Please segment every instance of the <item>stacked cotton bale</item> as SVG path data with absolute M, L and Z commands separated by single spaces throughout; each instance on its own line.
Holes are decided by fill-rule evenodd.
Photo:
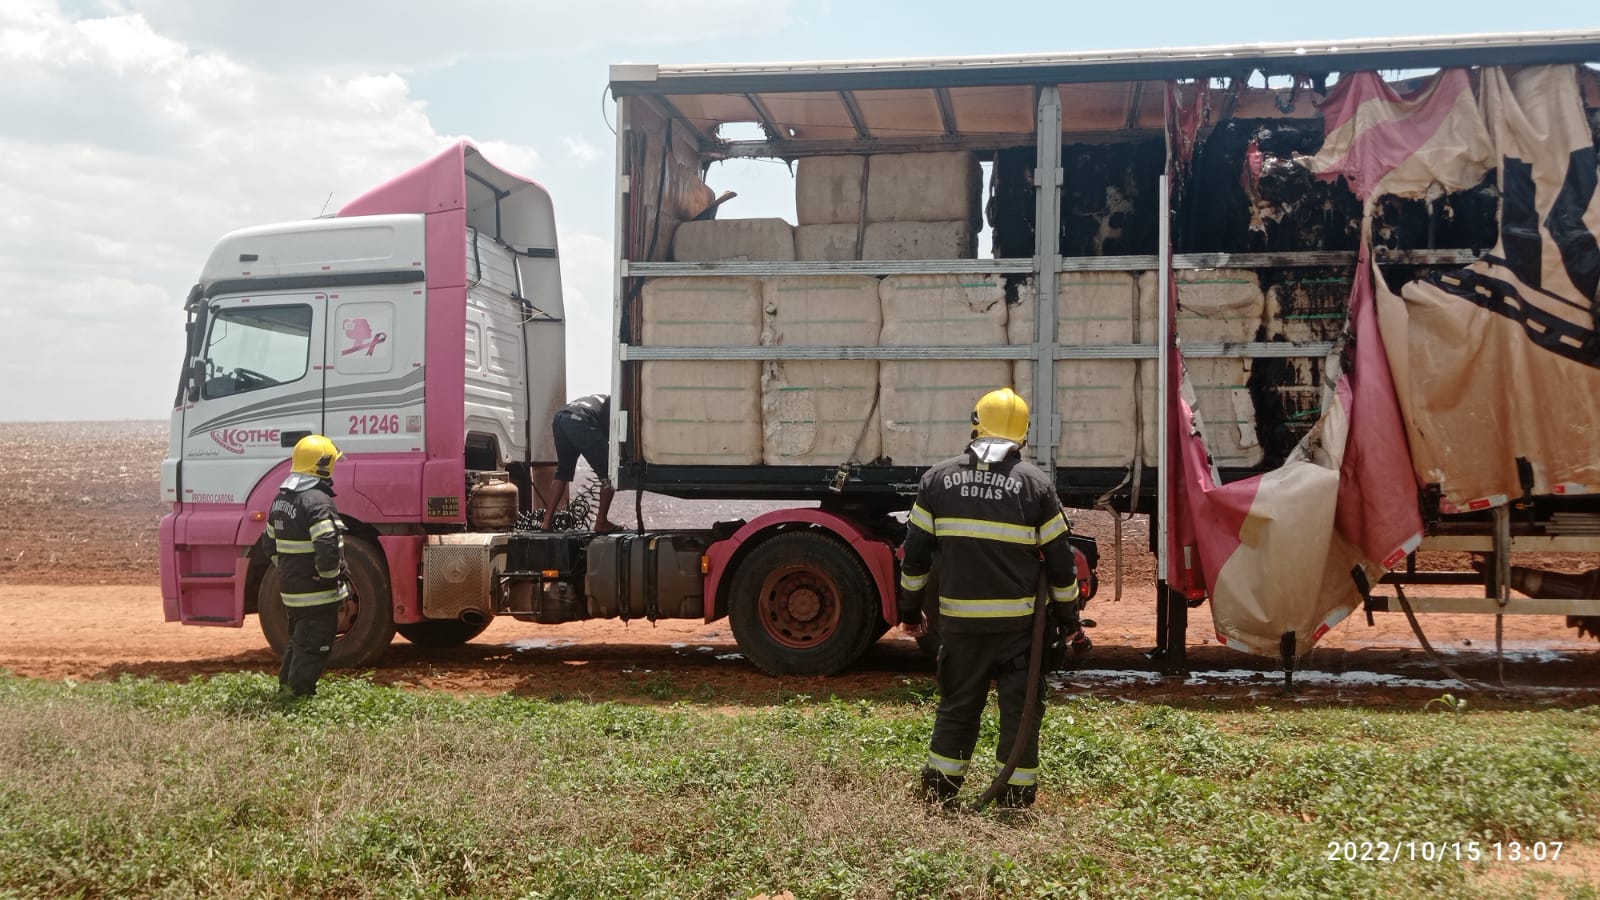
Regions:
M 1294 275 L 1267 288 L 1264 341 L 1334 342 L 1339 338 L 1346 321 L 1352 284 L 1349 272 L 1319 273 L 1314 270 L 1296 270 Z M 1324 357 L 1285 358 L 1280 374 L 1266 390 L 1276 395 L 1281 409 L 1280 434 L 1259 434 L 1266 445 L 1296 443 L 1305 436 L 1321 417 Z
M 796 257 L 802 260 L 886 259 L 893 260 L 975 258 L 980 221 L 981 170 L 976 157 L 968 151 L 860 156 L 809 157 L 799 161 L 796 180 L 796 207 L 799 226 L 795 231 Z
M 1185 270 L 1177 273 L 1177 335 L 1184 345 L 1255 341 L 1264 319 L 1265 296 L 1255 273 L 1242 270 Z M 1257 436 L 1254 404 L 1248 388 L 1251 366 L 1247 358 L 1199 358 L 1186 355 L 1185 366 L 1194 390 L 1208 448 L 1216 466 L 1253 468 L 1262 462 L 1263 452 Z
M 1056 411 L 1062 423 L 1054 462 L 1063 467 L 1119 467 L 1131 465 L 1139 450 L 1147 464 L 1158 459 L 1158 391 L 1156 362 L 1127 359 L 1077 360 L 1056 360 Z M 1120 272 L 1063 272 L 1056 299 L 1056 341 L 1065 346 L 1156 344 L 1156 279 Z M 1032 290 L 1023 290 L 1019 302 L 1008 310 L 1008 341 L 1013 345 L 1027 345 L 1034 340 L 1037 297 Z M 1030 403 L 1034 402 L 1034 362 L 1021 359 L 1014 364 L 1015 387 Z
M 880 401 L 883 455 L 897 465 L 927 465 L 959 453 L 970 440 L 970 409 L 985 392 L 1010 385 L 1012 372 L 1009 360 L 886 360 L 880 364 Z M 884 321 L 879 343 L 885 346 L 993 346 L 1006 344 L 1006 312 L 1004 282 L 1000 276 L 898 275 L 884 278 L 879 289 Z
M 781 218 L 754 218 L 693 221 L 685 222 L 677 227 L 673 240 L 673 259 L 680 262 L 791 261 L 795 259 L 794 227 Z
M 837 465 L 852 459 L 862 463 L 878 457 L 881 445 L 876 400 L 880 364 L 874 360 L 777 360 L 766 363 L 762 378 L 763 458 L 768 465 Z M 791 346 L 876 346 L 881 326 L 878 279 L 860 276 L 777 277 L 766 279 L 764 343 Z
M 641 448 L 645 461 L 654 464 L 696 465 L 755 465 L 762 460 L 761 399 L 761 362 L 739 360 L 655 360 L 642 363 Z M 763 286 L 759 279 L 722 277 L 676 277 L 647 280 L 641 293 L 644 346 L 758 346 L 762 328 Z
M 1148 465 L 1156 465 L 1159 461 L 1159 420 L 1165 414 L 1160 404 L 1161 389 L 1159 357 L 1140 360 L 1138 365 L 1140 394 L 1140 409 L 1143 419 L 1142 434 L 1143 460 Z M 1160 318 L 1162 314 L 1159 292 L 1159 273 L 1145 272 L 1138 275 L 1139 316 L 1134 338 L 1136 343 L 1154 346 L 1157 353 L 1163 352 L 1160 343 Z

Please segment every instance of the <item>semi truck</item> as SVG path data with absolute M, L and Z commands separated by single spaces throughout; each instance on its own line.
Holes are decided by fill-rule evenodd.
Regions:
M 688 529 L 539 532 L 526 525 L 547 494 L 554 457 L 548 422 L 565 398 L 565 317 L 550 195 L 462 143 L 318 220 L 238 230 L 219 241 L 188 298 L 188 337 L 163 471 L 161 577 L 168 620 L 237 627 L 254 612 L 274 648 L 286 640 L 274 569 L 255 544 L 295 440 L 323 432 L 345 451 L 337 482 L 354 587 L 333 652 L 335 666 L 373 661 L 395 634 L 432 647 L 469 641 L 499 615 L 548 624 L 588 618 L 727 618 L 743 655 L 769 674 L 832 674 L 849 666 L 895 621 L 896 550 L 921 472 L 966 444 L 973 401 L 995 386 L 1014 385 L 1034 409 L 1027 449 L 1070 507 L 1149 515 L 1160 583 L 1157 659 L 1181 672 L 1188 609 L 1209 598 L 1223 643 L 1292 660 L 1350 611 L 1388 609 L 1387 583 L 1408 611 L 1558 614 L 1590 633 L 1600 625 L 1600 401 L 1594 295 L 1600 32 L 1558 32 L 974 58 L 612 67 L 616 130 L 609 477 L 618 489 L 689 499 L 768 500 L 765 514 Z M 718 182 L 737 160 L 776 160 L 793 171 L 794 217 L 746 216 Z M 1098 582 L 1100 548 L 1075 535 L 1081 581 Z M 1416 564 L 1417 554 L 1443 550 L 1471 562 L 1451 572 Z M 1553 552 L 1580 560 L 1560 571 L 1542 567 Z M 1407 599 L 1404 587 L 1468 587 Z
M 335 482 L 354 597 L 343 605 L 331 665 L 358 666 L 378 657 L 396 634 L 431 648 L 468 642 L 501 615 L 545 624 L 585 619 L 730 618 L 740 646 L 754 664 L 773 673 L 833 673 L 852 663 L 894 618 L 894 548 L 904 530 L 888 503 L 858 504 L 848 492 L 834 494 L 841 502 L 776 508 L 751 521 L 708 522 L 701 528 L 599 534 L 583 529 L 544 534 L 533 527 L 535 503 L 548 496 L 555 460 L 550 421 L 565 401 L 564 311 L 552 204 L 544 188 L 495 166 L 470 144 L 462 143 L 356 199 L 330 218 L 237 230 L 218 242 L 189 297 L 187 346 L 162 481 L 172 511 L 161 521 L 161 575 L 167 618 L 188 624 L 236 626 L 255 613 L 270 644 L 281 652 L 288 632 L 274 563 L 257 543 L 292 446 L 307 433 L 329 434 L 344 452 Z M 771 496 L 803 500 L 807 489 L 777 485 Z M 614 429 L 613 442 L 629 448 L 625 419 Z M 1094 542 L 1083 539 L 1086 579 Z M 623 488 L 651 488 L 628 474 Z M 690 485 L 691 496 L 726 495 Z

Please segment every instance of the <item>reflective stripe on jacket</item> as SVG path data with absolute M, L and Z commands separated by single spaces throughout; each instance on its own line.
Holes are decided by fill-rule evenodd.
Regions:
M 942 559 L 939 584 L 940 629 L 968 632 L 1000 632 L 1026 626 L 1034 606 L 1041 563 L 1048 575 L 1052 602 L 1077 602 L 1074 556 L 1066 537 L 1070 531 L 1053 486 L 1043 472 L 1014 451 L 997 463 L 982 462 L 972 451 L 940 463 L 925 472 L 910 514 L 902 553 L 900 589 L 919 604 L 936 549 Z

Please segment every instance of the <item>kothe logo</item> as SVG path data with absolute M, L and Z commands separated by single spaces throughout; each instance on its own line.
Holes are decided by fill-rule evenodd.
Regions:
M 210 432 L 211 437 L 222 448 L 234 454 L 242 455 L 248 447 L 264 444 L 271 444 L 275 445 L 280 443 L 280 429 L 253 429 L 227 428 Z

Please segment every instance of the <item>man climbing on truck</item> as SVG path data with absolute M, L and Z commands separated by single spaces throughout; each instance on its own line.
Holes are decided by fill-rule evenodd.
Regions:
M 1019 455 L 1028 432 L 1029 410 L 1023 399 L 1007 387 L 982 396 L 972 412 L 972 441 L 965 453 L 929 468 L 923 477 L 908 522 L 901 569 L 899 610 L 902 627 L 914 637 L 924 632 L 923 597 L 936 548 L 943 556 L 938 590 L 940 646 L 936 668 L 940 699 L 921 786 L 926 801 L 950 805 L 966 778 L 991 680 L 997 682 L 1001 717 L 997 756 L 1004 766 L 1018 740 L 1024 747 L 999 799 L 1002 806 L 1031 806 L 1036 795 L 1039 729 L 1044 707 L 1042 689 L 1026 733 L 1021 726 L 1028 689 L 1031 625 L 1042 559 L 1050 586 L 1050 612 L 1067 636 L 1080 631 L 1076 572 L 1067 523 L 1054 489 L 1042 471 Z
M 557 456 L 557 466 L 555 476 L 555 492 L 545 511 L 540 530 L 548 531 L 552 528 L 557 511 L 567 502 L 570 486 L 575 476 L 576 463 L 580 455 L 589 463 L 601 485 L 594 530 L 601 533 L 620 530 L 620 526 L 609 521 L 608 514 L 615 490 L 609 479 L 608 445 L 609 439 L 610 397 L 606 394 L 595 394 L 576 399 L 556 412 L 551 423 Z

